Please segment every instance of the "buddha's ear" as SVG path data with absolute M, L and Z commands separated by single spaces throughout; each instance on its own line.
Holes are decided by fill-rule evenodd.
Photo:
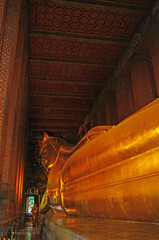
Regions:
M 49 135 L 45 132 L 44 133 L 44 139 L 42 140 L 46 140 L 48 137 L 49 139 Z

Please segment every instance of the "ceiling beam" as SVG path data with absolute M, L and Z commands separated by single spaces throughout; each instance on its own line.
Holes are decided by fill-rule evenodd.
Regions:
M 137 10 L 139 9 L 143 11 L 147 9 L 149 7 L 141 4 L 134 4 L 123 2 L 117 2 L 113 0 L 109 1 L 103 0 L 105 1 L 99 0 L 60 0 L 60 2 L 70 2 L 84 4 L 94 5 L 97 6 L 97 5 L 107 7 L 119 8 L 130 9 Z
M 32 81 L 42 81 L 42 82 L 44 81 L 58 83 L 66 83 L 75 85 L 76 84 L 81 85 L 85 85 L 89 86 L 87 85 L 98 86 L 102 86 L 100 87 L 104 86 L 104 83 L 100 82 L 93 81 L 75 80 L 69 79 L 65 78 L 67 79 L 61 78 L 53 78 L 49 77 L 49 81 L 47 78 L 41 77 L 29 77 L 29 80 Z
M 114 68 L 116 65 L 113 63 L 99 62 L 87 61 L 81 60 L 83 61 L 77 60 L 66 59 L 60 58 L 62 59 L 56 58 L 44 57 L 40 57 L 32 56 L 28 58 L 30 59 L 28 60 L 34 61 L 47 62 L 47 63 L 51 62 L 60 63 L 78 64 L 87 65 L 91 65 L 102 66 L 110 68 Z
M 29 105 L 31 110 L 31 108 L 33 108 L 37 109 L 37 108 L 39 109 L 40 108 L 44 109 L 45 108 L 49 109 L 48 108 L 55 110 L 71 110 L 69 111 L 77 110 L 75 111 L 79 110 L 81 111 L 81 110 L 85 111 L 89 111 L 91 109 L 88 107 L 77 106 L 75 107 L 69 107 L 71 106 L 67 107 L 61 106 L 51 105 L 47 106 L 49 105 L 35 104 L 31 104 Z
M 71 3 L 75 3 L 79 5 L 84 7 L 84 5 L 95 6 L 112 7 L 119 8 L 130 9 L 137 10 L 139 9 L 143 11 L 147 9 L 148 7 L 148 5 L 138 4 L 125 3 L 119 2 L 112 0 L 58 0 L 59 3 L 64 3 L 62 4 Z M 57 1 L 51 0 L 41 0 L 41 2 L 48 3 L 56 2 Z M 36 0 L 32 0 L 30 2 L 32 3 Z
M 76 123 L 72 121 L 72 123 L 65 123 L 67 122 L 63 123 L 58 122 L 60 123 L 52 123 L 54 122 L 50 123 L 46 123 L 44 120 L 44 122 L 40 122 L 36 121 L 38 122 L 30 122 L 29 125 L 32 126 L 42 126 L 53 127 L 57 128 L 55 127 L 64 127 L 69 128 L 67 127 L 72 128 L 79 128 L 79 123 Z
M 106 45 L 112 45 L 116 44 L 119 46 L 125 47 L 128 42 L 128 40 L 115 37 L 97 36 L 91 37 L 93 36 L 88 36 L 88 38 L 84 35 L 76 35 L 74 36 L 75 33 L 66 33 L 57 32 L 57 34 L 51 31 L 52 32 L 45 30 L 38 30 L 34 29 L 36 30 L 31 30 L 30 34 L 29 32 L 30 38 L 37 36 L 43 38 L 48 38 L 53 39 L 74 41 L 82 43 L 82 42 L 87 43 L 93 43 L 97 44 L 99 43 L 105 46 Z M 64 35 L 66 34 L 66 36 Z
M 67 39 L 72 38 L 95 40 L 100 40 L 106 42 L 110 42 L 114 43 L 115 42 L 120 44 L 120 42 L 123 43 L 127 43 L 128 41 L 128 39 L 122 38 L 110 37 L 91 35 L 75 33 L 69 33 L 59 32 L 43 30 L 30 29 L 29 32 L 29 34 L 33 34 L 48 35 L 56 36 L 61 37 L 66 37 Z
M 61 127 L 57 127 L 53 126 L 54 127 L 44 126 L 32 126 L 32 129 L 41 129 L 43 131 L 44 128 L 48 129 L 53 130 L 53 129 L 57 131 L 61 130 L 62 131 L 70 132 L 70 130 L 77 131 L 78 129 L 78 127 L 72 127 L 74 128 L 70 127 L 64 127 L 66 126 Z
M 78 99 L 76 98 L 80 99 L 82 98 L 83 100 L 90 99 L 95 99 L 96 97 L 96 95 L 91 95 L 87 94 L 89 95 L 83 94 L 58 94 L 46 92 L 43 93 L 41 92 L 36 93 L 32 92 L 31 91 L 30 96 L 43 96 L 47 97 L 60 98 L 60 99 L 62 98 L 66 99 L 64 98 L 74 98 Z
M 65 133 L 68 138 L 68 136 L 77 137 L 78 133 L 78 127 L 73 127 L 75 128 L 70 127 L 64 128 L 66 127 L 54 127 L 42 126 L 44 127 L 40 126 L 32 126 L 31 129 L 31 131 L 39 131 L 43 132 L 47 131 L 49 132 L 60 133 L 61 135 L 65 135 Z
M 69 115 L 70 116 L 66 115 L 50 115 L 44 114 L 46 115 L 42 114 L 37 114 L 39 115 L 35 114 L 29 114 L 29 118 L 33 118 L 46 119 L 44 120 L 50 119 L 57 120 L 55 119 L 70 120 L 82 120 L 83 118 L 82 116 L 78 116 L 72 115 L 73 116 Z

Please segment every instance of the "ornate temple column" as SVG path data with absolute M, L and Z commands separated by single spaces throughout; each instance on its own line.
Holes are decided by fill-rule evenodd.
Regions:
M 20 67 L 23 62 L 22 62 L 24 43 L 24 38 L 23 34 L 25 34 L 22 30 L 19 25 L 21 13 L 22 4 L 22 0 L 6 0 L 5 5 L 2 24 L 1 29 L 1 37 L 0 42 L 1 54 L 0 77 L 2 81 L 0 83 L 1 96 L 0 107 L 0 146 L 1 163 L 2 175 L 0 181 L 0 235 L 5 235 L 7 230 L 8 224 L 12 222 L 12 216 L 14 215 L 9 212 L 13 210 L 12 205 L 10 202 L 10 196 L 13 200 L 13 196 L 14 188 L 11 192 L 12 184 L 12 177 L 17 170 L 13 164 L 18 160 L 14 158 L 13 153 L 15 136 L 16 124 L 17 119 L 16 116 L 17 112 L 16 105 L 18 89 L 17 90 L 18 81 L 21 81 L 22 79 L 20 75 L 21 70 Z M 17 33 L 22 31 L 23 33 L 21 36 Z M 23 92 L 21 91 L 21 98 L 23 98 Z
M 86 134 L 88 130 L 87 125 L 88 124 L 85 124 L 84 129 L 84 136 Z
M 27 107 L 27 76 L 24 71 L 22 76 L 21 77 L 21 84 L 19 85 L 19 89 L 18 93 L 19 93 L 23 94 L 23 98 L 18 94 L 20 96 L 16 99 L 19 99 L 16 104 L 16 109 L 18 109 L 16 116 L 16 121 L 15 128 L 14 132 L 15 132 L 14 136 L 13 155 L 13 161 L 12 166 L 13 164 L 13 170 L 11 174 L 11 187 L 10 208 L 10 216 L 9 218 L 14 220 L 19 217 L 19 214 L 16 214 L 19 212 L 18 208 L 19 208 L 18 204 L 18 199 L 22 200 L 20 195 L 19 197 L 19 192 L 18 187 L 20 187 L 19 181 L 20 177 L 21 174 L 22 178 L 24 174 L 24 170 L 25 169 L 21 168 L 22 163 L 24 165 L 26 153 L 24 148 L 27 144 L 26 143 L 27 136 L 26 129 L 27 124 L 26 122 L 27 110 L 26 105 Z
M 150 52 L 152 60 L 154 75 L 156 86 L 157 93 L 156 95 L 156 99 L 159 95 L 159 24 L 157 23 L 156 23 L 153 28 L 150 34 L 150 42 L 149 40 L 150 46 Z
M 128 73 L 122 74 L 121 74 L 116 84 L 116 90 L 117 104 L 118 120 L 120 121 L 124 119 L 128 116 L 131 115 L 134 111 L 134 106 L 132 92 L 131 81 L 130 77 Z
M 18 41 L 17 45 L 16 58 L 14 72 L 14 76 L 16 79 L 16 92 L 12 101 L 12 102 L 15 106 L 15 111 L 13 116 L 12 117 L 14 123 L 13 132 L 12 130 L 13 136 L 11 151 L 11 154 L 12 160 L 9 168 L 13 170 L 11 172 L 10 170 L 11 188 L 10 193 L 9 214 L 9 222 L 13 222 L 16 218 L 15 197 L 15 181 L 17 173 L 18 163 L 18 143 L 21 147 L 21 143 L 22 139 L 18 139 L 18 138 L 20 131 L 24 132 L 25 126 L 22 130 L 23 124 L 22 118 L 26 118 L 26 114 L 23 113 L 26 106 L 21 103 L 23 102 L 26 97 L 24 93 L 24 88 L 26 88 L 27 79 L 26 78 L 26 73 L 27 53 L 25 47 L 25 38 L 26 32 L 25 25 L 25 12 L 22 8 L 22 11 L 18 36 Z
M 106 96 L 106 125 L 113 125 L 118 123 L 117 114 L 117 105 L 116 94 L 114 90 L 113 92 L 107 93 Z
M 134 110 L 136 111 L 138 110 L 150 102 L 154 99 L 152 87 L 152 75 L 150 69 L 150 64 L 148 57 L 143 54 L 135 54 L 133 58 L 131 64 L 131 78 L 133 94 L 134 104 Z
M 90 128 L 92 128 L 96 126 L 97 126 L 97 113 L 95 111 L 94 113 L 90 120 Z
M 106 92 L 107 91 L 103 90 L 100 95 L 98 101 L 97 107 L 96 108 L 97 119 L 97 123 L 98 127 L 100 125 L 106 125 Z
M 0 3 L 0 32 L 2 29 L 2 25 L 4 13 L 6 0 L 1 0 Z
M 6 0 L 2 0 L 1 2 L 0 0 L 0 53 L 2 50 L 2 45 L 3 35 L 4 25 L 4 23 L 2 28 L 2 24 L 4 17 L 4 12 L 6 8 L 5 5 L 7 1 Z M 2 174 L 2 170 L 3 162 L 1 156 L 0 158 L 0 192 L 1 190 L 1 186 Z M 2 91 L 0 88 L 0 95 Z M 0 113 L 1 111 L 1 106 L 0 108 Z M 1 54 L 0 57 L 1 59 Z M 1 123 L 0 125 L 1 127 Z M 1 118 L 2 120 L 2 117 Z
M 97 121 L 98 125 L 106 125 L 106 106 L 104 102 L 98 105 L 97 114 Z

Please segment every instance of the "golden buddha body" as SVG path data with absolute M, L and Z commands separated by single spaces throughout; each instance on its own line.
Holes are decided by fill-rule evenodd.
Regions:
M 60 147 L 56 157 L 56 163 L 52 167 L 49 174 L 47 189 L 48 204 L 53 207 L 56 206 L 55 202 L 68 214 L 106 218 L 131 220 L 152 221 L 159 221 L 159 130 L 159 101 L 157 100 L 148 107 L 124 120 L 119 124 L 108 131 L 106 127 L 100 127 L 90 131 L 75 147 L 62 152 L 62 147 Z M 58 195 L 58 200 L 56 201 Z

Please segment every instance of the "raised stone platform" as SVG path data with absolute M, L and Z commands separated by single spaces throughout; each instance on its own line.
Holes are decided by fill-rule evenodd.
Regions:
M 127 221 L 111 220 L 91 218 L 62 216 L 53 215 L 55 216 L 50 216 L 40 215 L 41 233 L 41 240 L 75 240 L 73 239 L 83 240 L 87 239 L 94 240 L 148 240 L 159 240 L 159 223 L 151 223 Z

